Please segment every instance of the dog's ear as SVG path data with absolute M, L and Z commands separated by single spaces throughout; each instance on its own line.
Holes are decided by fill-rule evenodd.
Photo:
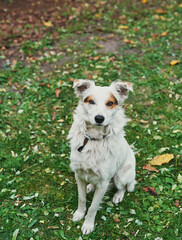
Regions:
M 131 91 L 133 92 L 133 84 L 129 82 L 113 82 L 111 85 L 118 94 L 121 101 L 122 103 L 128 96 L 128 92 Z
M 73 88 L 75 89 L 75 94 L 76 92 L 77 97 L 82 97 L 84 92 L 84 91 L 95 85 L 94 81 L 90 80 L 82 79 L 76 79 L 73 84 Z

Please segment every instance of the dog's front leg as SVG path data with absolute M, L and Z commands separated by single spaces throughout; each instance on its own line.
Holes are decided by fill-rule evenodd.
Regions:
M 85 235 L 91 233 L 94 229 L 94 223 L 96 214 L 99 207 L 99 205 L 108 187 L 109 182 L 104 181 L 100 183 L 96 186 L 96 187 L 94 195 L 91 206 L 90 207 L 88 210 L 87 214 L 85 218 L 85 220 L 82 227 L 82 233 Z
M 73 216 L 73 221 L 78 221 L 84 217 L 86 210 L 86 182 L 80 178 L 77 174 L 75 174 L 76 182 L 77 180 L 78 194 L 78 207 Z

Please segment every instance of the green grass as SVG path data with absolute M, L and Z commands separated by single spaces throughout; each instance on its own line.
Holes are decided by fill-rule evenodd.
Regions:
M 65 16 L 77 14 L 70 25 L 66 29 L 58 28 L 38 42 L 30 41 L 21 43 L 20 50 L 29 62 L 20 61 L 14 66 L 6 65 L 0 71 L 0 176 L 0 239 L 32 239 L 151 239 L 181 239 L 182 234 L 181 223 L 181 168 L 181 106 L 180 97 L 182 93 L 181 84 L 182 77 L 181 40 L 181 30 L 180 26 L 182 9 L 179 1 L 150 1 L 145 5 L 138 1 L 129 4 L 125 1 L 98 1 L 92 6 L 83 2 L 81 14 L 77 13 L 78 9 L 71 8 L 65 11 Z M 134 93 L 130 95 L 124 106 L 127 116 L 132 120 L 126 127 L 127 139 L 130 144 L 134 143 L 137 152 L 137 177 L 138 183 L 134 193 L 126 194 L 122 203 L 116 206 L 111 203 L 113 192 L 108 192 L 103 201 L 101 210 L 97 214 L 95 231 L 88 236 L 81 236 L 81 223 L 72 223 L 71 218 L 77 206 L 77 191 L 74 175 L 69 168 L 69 145 L 66 139 L 72 120 L 72 113 L 77 103 L 72 87 L 72 79 L 92 77 L 100 85 L 108 85 L 117 79 L 134 82 Z M 167 164 L 157 167 L 158 173 L 142 169 L 152 158 L 163 153 L 170 153 L 175 155 L 174 159 Z M 113 52 L 105 52 L 103 44 L 112 40 L 117 41 L 117 50 Z M 154 187 L 157 193 L 157 197 L 143 190 L 147 186 Z M 180 60 L 180 63 L 173 66 L 169 65 L 171 60 Z M 61 90 L 59 97 L 54 96 L 56 88 Z M 164 9 L 166 13 L 157 13 L 155 9 Z M 119 25 L 125 25 L 129 28 L 125 30 L 120 29 Z M 55 32 L 59 33 L 58 39 L 53 38 Z M 122 40 L 127 39 L 134 42 L 127 43 Z M 88 196 L 88 204 L 91 204 L 91 196 Z M 44 72 L 43 67 L 52 67 Z M 163 32 L 168 32 L 166 36 L 161 36 Z M 114 218 L 120 219 L 116 224 Z

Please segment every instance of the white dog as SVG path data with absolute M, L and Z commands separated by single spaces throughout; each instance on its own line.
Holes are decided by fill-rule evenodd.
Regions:
M 73 87 L 75 88 L 76 95 L 80 98 L 80 100 L 74 114 L 74 120 L 68 136 L 70 140 L 71 150 L 71 162 L 70 167 L 75 173 L 78 189 L 78 208 L 73 216 L 73 221 L 77 221 L 83 218 L 86 212 L 86 193 L 95 190 L 94 196 L 90 208 L 89 208 L 82 227 L 82 234 L 88 234 L 92 232 L 94 228 L 94 220 L 101 201 L 107 189 L 110 182 L 113 181 L 117 190 L 113 198 L 113 202 L 116 204 L 122 201 L 126 188 L 129 192 L 133 191 L 136 183 L 135 178 L 135 157 L 133 152 L 124 137 L 125 134 L 123 129 L 127 121 L 121 105 L 128 95 L 128 90 L 133 91 L 132 84 L 127 82 L 114 82 L 108 87 L 100 87 L 95 85 L 93 81 L 89 80 L 75 80 Z

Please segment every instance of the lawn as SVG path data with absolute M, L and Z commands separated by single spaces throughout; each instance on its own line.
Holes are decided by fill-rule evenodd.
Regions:
M 161 240 L 182 239 L 181 215 L 182 209 L 182 171 L 181 150 L 182 146 L 181 135 L 182 104 L 180 99 L 182 92 L 182 31 L 181 27 L 182 5 L 180 1 L 161 0 L 121 1 L 113 0 L 73 1 L 66 5 L 58 0 L 57 4 L 41 22 L 32 23 L 29 18 L 24 25 L 18 26 L 23 22 L 12 18 L 15 24 L 14 31 L 10 18 L 0 19 L 2 28 L 0 35 L 2 37 L 0 55 L 0 193 L 0 239 L 5 240 L 74 239 L 138 239 Z M 134 193 L 127 193 L 122 203 L 115 205 L 111 202 L 113 191 L 109 191 L 105 196 L 96 217 L 96 227 L 94 232 L 87 236 L 81 235 L 81 222 L 72 222 L 72 216 L 77 206 L 77 189 L 74 176 L 69 167 L 69 144 L 66 138 L 72 122 L 72 115 L 78 101 L 74 95 L 72 87 L 73 79 L 94 79 L 99 86 L 107 85 L 118 79 L 134 83 L 134 91 L 123 106 L 127 115 L 131 119 L 125 129 L 127 141 L 135 146 L 137 165 L 137 185 Z M 157 156 L 168 153 L 175 156 L 169 163 L 158 166 L 148 166 L 150 160 Z M 13 0 L 3 4 L 6 13 L 10 7 L 14 12 L 17 1 Z M 88 206 L 91 202 L 92 196 L 88 196 Z M 33 16 L 34 11 L 29 11 L 29 15 Z M 4 33 L 5 27 L 10 30 Z M 36 11 L 42 10 L 37 7 Z

